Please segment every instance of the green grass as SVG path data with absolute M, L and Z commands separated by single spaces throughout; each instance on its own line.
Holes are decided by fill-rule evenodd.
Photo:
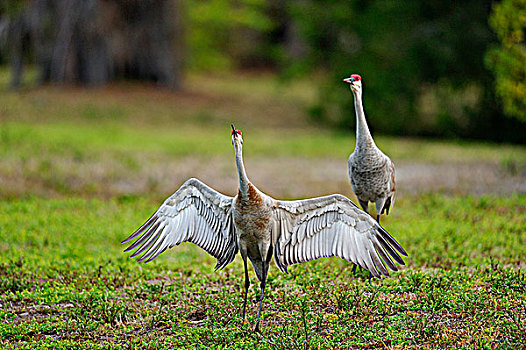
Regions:
M 104 153 L 121 152 L 147 152 L 168 155 L 174 157 L 193 154 L 206 155 L 232 155 L 232 148 L 230 142 L 230 125 L 200 127 L 192 124 L 146 127 L 128 126 L 119 121 L 112 120 L 108 122 L 79 123 L 57 122 L 41 124 L 32 124 L 16 122 L 5 122 L 0 124 L 0 154 L 27 158 L 32 155 L 96 157 Z M 435 162 L 477 162 L 481 161 L 502 164 L 511 159 L 521 167 L 526 166 L 526 152 L 523 146 L 485 144 L 480 142 L 460 143 L 388 137 L 379 136 L 377 140 L 378 145 L 384 149 L 388 149 L 391 157 L 398 160 L 405 160 Z M 304 130 L 243 129 L 247 156 L 278 156 L 329 157 L 346 158 L 354 147 L 354 135 L 341 132 Z
M 79 156 L 94 156 L 109 152 L 154 152 L 177 156 L 195 154 L 231 156 L 230 122 L 245 132 L 246 155 L 320 157 L 347 157 L 354 146 L 354 132 L 335 132 L 320 125 L 309 123 L 306 108 L 315 96 L 316 80 L 299 80 L 287 85 L 281 84 L 270 74 L 246 75 L 235 74 L 206 76 L 189 74 L 184 91 L 177 93 L 152 88 L 148 85 L 134 85 L 122 84 L 104 88 L 90 89 L 47 87 L 15 93 L 9 92 L 0 95 L 0 153 L 26 158 L 36 154 L 51 157 L 69 152 Z M 435 162 L 488 162 L 501 165 L 518 167 L 519 171 L 526 167 L 526 148 L 522 146 L 476 142 L 458 142 L 401 138 L 375 135 L 376 143 L 394 159 Z M 0 83 L 7 81 L 7 72 L 0 69 Z
M 385 225 L 409 252 L 407 266 L 390 278 L 368 284 L 365 270 L 353 276 L 349 264 L 337 258 L 325 259 L 292 267 L 289 275 L 280 273 L 275 266 L 271 267 L 263 310 L 263 335 L 251 332 L 257 309 L 257 283 L 252 271 L 247 324 L 243 324 L 240 317 L 243 295 L 242 265 L 239 258 L 221 272 L 213 273 L 214 261 L 198 248 L 187 243 L 164 253 L 152 263 L 144 265 L 127 258 L 118 242 L 124 238 L 149 216 L 159 203 L 151 199 L 89 200 L 81 198 L 51 199 L 32 198 L 0 202 L 0 319 L 0 339 L 4 346 L 22 348 L 129 348 L 161 348 L 172 347 L 268 349 L 289 348 L 454 347 L 516 349 L 526 346 L 526 274 L 524 270 L 525 222 L 526 200 L 525 196 L 468 198 L 427 195 L 397 202 L 397 209 L 385 221 Z
M 104 182 L 129 181 L 133 176 L 146 178 L 145 169 L 153 163 L 159 168 L 164 164 L 186 157 L 207 161 L 213 157 L 231 160 L 230 122 L 244 131 L 246 159 L 263 158 L 293 158 L 308 159 L 315 164 L 317 159 L 346 159 L 354 147 L 354 132 L 338 132 L 308 122 L 306 108 L 314 96 L 315 83 L 300 80 L 291 85 L 280 84 L 272 75 L 228 75 L 208 76 L 190 75 L 184 91 L 175 93 L 145 85 L 119 84 L 104 88 L 92 89 L 44 87 L 0 94 L 0 179 L 5 180 L 0 198 L 39 195 L 121 195 L 122 191 L 109 188 Z M 525 146 L 472 142 L 458 142 L 388 137 L 375 134 L 375 141 L 396 161 L 438 163 L 487 164 L 512 175 L 523 174 L 526 170 L 526 150 Z M 158 179 L 148 179 L 154 192 Z M 6 81 L 6 73 L 0 70 L 0 81 Z
M 315 169 L 322 159 L 345 160 L 355 144 L 352 133 L 335 132 L 309 122 L 304 109 L 315 94 L 313 81 L 299 81 L 285 87 L 269 75 L 235 75 L 201 76 L 191 74 L 183 92 L 175 93 L 143 85 L 122 84 L 96 89 L 44 87 L 0 94 L 0 329 L 0 347 L 34 349 L 107 348 L 306 349 L 329 348 L 526 348 L 526 280 L 524 250 L 526 243 L 526 195 L 517 193 L 506 196 L 449 196 L 433 193 L 398 197 L 393 212 L 381 222 L 400 241 L 410 254 L 405 268 L 386 279 L 368 284 L 365 270 L 353 276 L 350 265 L 337 257 L 291 267 L 290 274 L 282 274 L 272 265 L 263 308 L 263 335 L 251 332 L 257 311 L 257 280 L 252 272 L 247 325 L 240 318 L 243 295 L 242 263 L 237 259 L 221 272 L 213 273 L 214 259 L 192 244 L 182 244 L 146 266 L 126 257 L 118 243 L 143 222 L 178 184 L 180 176 L 208 176 L 229 189 L 233 174 L 230 122 L 243 130 L 246 160 L 282 166 L 311 165 Z M 486 164 L 509 177 L 523 178 L 526 167 L 525 146 L 385 137 L 375 134 L 375 140 L 396 162 L 475 165 Z M 313 196 L 325 192 L 324 181 L 309 179 L 306 172 L 301 179 L 288 179 Z M 6 81 L 5 71 L 0 71 L 0 84 Z M 223 168 L 208 169 L 208 163 Z
M 7 198 L 32 195 L 65 194 L 108 196 L 121 195 L 122 191 L 105 183 L 136 183 L 147 178 L 149 189 L 160 195 L 166 195 L 166 186 L 160 191 L 158 179 L 148 173 L 148 168 L 162 169 L 163 165 L 181 161 L 181 170 L 190 158 L 206 162 L 214 157 L 223 159 L 222 163 L 231 165 L 233 154 L 230 138 L 229 124 L 218 126 L 201 126 L 193 124 L 158 126 L 138 126 L 115 120 L 104 122 L 93 122 L 85 121 L 69 122 L 49 121 L 37 123 L 8 121 L 0 123 L 0 177 L 6 181 L 0 197 Z M 422 162 L 440 164 L 488 164 L 510 176 L 526 173 L 526 151 L 523 146 L 486 144 L 482 143 L 459 143 L 387 137 L 377 137 L 377 143 L 397 162 Z M 286 130 L 247 128 L 244 132 L 245 155 L 248 160 L 277 158 L 309 160 L 315 165 L 317 159 L 342 159 L 343 164 L 354 147 L 354 140 L 350 134 L 325 130 L 296 129 Z M 325 193 L 323 188 L 313 190 L 312 195 Z M 168 191 L 176 190 L 179 178 Z M 198 173 L 192 173 L 188 176 L 203 176 Z

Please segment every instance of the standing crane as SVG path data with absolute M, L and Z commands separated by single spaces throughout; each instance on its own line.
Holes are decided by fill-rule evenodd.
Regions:
M 376 218 L 379 223 L 380 215 L 384 213 L 388 214 L 391 206 L 394 205 L 395 193 L 395 169 L 394 164 L 391 159 L 382 152 L 376 145 L 370 133 L 365 117 L 362 101 L 362 79 L 360 75 L 356 74 L 352 74 L 349 78 L 342 80 L 350 84 L 350 88 L 354 96 L 354 101 L 356 117 L 356 144 L 354 152 L 349 156 L 348 163 L 348 168 L 351 185 L 354 192 L 363 210 L 368 213 L 368 202 L 374 202 L 376 206 Z
M 234 147 L 239 183 L 237 195 L 233 197 L 223 195 L 195 178 L 188 179 L 173 195 L 169 197 L 141 227 L 121 243 L 126 243 L 136 239 L 124 252 L 136 249 L 131 258 L 141 255 L 138 261 L 151 261 L 165 250 L 183 242 L 193 242 L 217 259 L 216 270 L 221 269 L 228 265 L 239 251 L 244 264 L 245 288 L 242 316 L 245 320 L 248 289 L 250 284 L 247 265 L 247 257 L 251 262 L 260 283 L 261 292 L 255 331 L 259 331 L 262 302 L 267 274 L 272 257 L 280 270 L 286 272 L 289 265 L 326 257 L 337 256 L 366 268 L 377 278 L 389 275 L 387 267 L 396 272 L 395 261 L 403 265 L 402 255 L 408 255 L 396 240 L 368 215 L 347 198 L 338 194 L 304 200 L 282 201 L 274 199 L 258 190 L 248 179 L 242 157 L 243 134 L 232 125 L 232 143 Z

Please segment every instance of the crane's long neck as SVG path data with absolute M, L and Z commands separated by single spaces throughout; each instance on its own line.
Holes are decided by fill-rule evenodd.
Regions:
M 242 154 L 242 148 L 241 144 L 237 144 L 236 146 L 235 144 L 235 156 L 238 173 L 239 181 L 239 188 L 240 192 L 243 197 L 247 197 L 248 195 L 248 186 L 249 182 L 245 169 Z
M 356 116 L 356 147 L 365 146 L 370 145 L 368 144 L 374 145 L 374 142 L 369 130 L 366 120 L 364 111 L 362 101 L 361 93 L 353 93 L 354 97 L 355 110 Z

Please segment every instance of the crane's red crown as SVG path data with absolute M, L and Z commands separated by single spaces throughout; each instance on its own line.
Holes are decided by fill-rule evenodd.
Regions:
M 360 75 L 356 74 L 353 74 L 349 77 L 352 78 L 356 81 L 361 81 L 362 79 Z
M 240 135 L 242 135 L 242 134 L 241 130 L 236 129 L 232 131 L 232 136 L 234 133 L 235 132 Z

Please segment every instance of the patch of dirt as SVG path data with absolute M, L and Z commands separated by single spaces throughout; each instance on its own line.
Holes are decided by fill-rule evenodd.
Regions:
M 473 194 L 473 195 L 494 194 L 504 195 L 514 193 L 526 194 L 526 168 L 514 175 L 506 171 L 501 167 L 497 165 L 480 163 L 472 164 L 458 164 L 452 163 L 438 164 L 416 163 L 402 163 L 397 166 L 397 177 L 401 188 L 400 192 L 403 193 L 415 194 L 421 192 L 438 191 L 446 193 Z
M 138 159 L 137 163 L 141 165 L 140 169 L 131 171 L 109 159 L 105 159 L 72 164 L 66 159 L 58 159 L 54 164 L 56 177 L 39 178 L 35 173 L 28 175 L 24 170 L 13 165 L 9 174 L 0 172 L 0 185 L 3 197 L 26 195 L 51 195 L 64 193 L 65 189 L 68 194 L 74 193 L 105 197 L 124 195 L 142 195 L 146 193 L 163 197 L 172 193 L 188 178 L 195 177 L 219 191 L 228 195 L 233 195 L 237 187 L 237 178 L 235 164 L 230 156 L 218 156 L 214 157 L 199 157 Z M 522 169 L 513 175 L 500 166 L 487 163 L 448 163 L 396 162 L 397 198 L 421 193 L 434 192 L 467 195 L 526 193 L 526 169 Z M 332 158 L 268 157 L 246 158 L 247 173 L 252 182 L 261 190 L 274 197 L 284 199 L 313 197 L 333 193 L 340 193 L 349 197 L 353 197 L 347 174 L 347 164 L 345 160 Z
M 495 194 L 526 193 L 526 171 L 513 176 L 499 167 L 489 164 L 434 164 L 432 163 L 397 163 L 397 196 L 411 195 L 437 191 L 450 194 L 472 194 L 476 195 Z M 316 159 L 282 157 L 278 158 L 255 158 L 246 160 L 246 168 L 251 181 L 263 191 L 276 198 L 304 198 L 333 193 L 341 193 L 348 196 L 353 196 L 348 178 L 346 162 L 339 159 Z M 220 191 L 232 195 L 237 187 L 237 178 L 235 166 L 231 159 L 218 157 L 204 161 L 191 158 L 185 158 L 165 164 L 153 164 L 147 167 L 147 174 L 137 174 L 132 181 L 121 181 L 109 184 L 116 193 L 137 190 L 146 186 L 145 179 L 155 179 L 158 191 L 162 193 L 171 193 L 189 177 L 196 177 Z
M 204 320 L 207 317 L 205 312 L 201 310 L 193 310 L 188 314 L 186 318 L 188 321 L 195 322 Z
M 18 301 L 8 302 L 6 305 L 8 310 L 12 312 L 16 315 L 15 321 L 19 322 L 30 319 L 31 320 L 38 320 L 45 319 L 54 314 L 62 314 L 65 309 L 72 308 L 75 306 L 71 303 L 61 303 L 49 305 L 45 304 L 35 305 L 28 305 L 24 302 Z

